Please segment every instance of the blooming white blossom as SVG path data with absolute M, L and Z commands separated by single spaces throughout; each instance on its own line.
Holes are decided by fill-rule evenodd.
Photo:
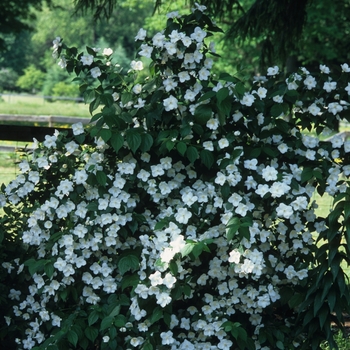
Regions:
M 143 67 L 143 63 L 142 61 L 138 61 L 132 60 L 130 65 L 131 69 L 136 70 L 134 71 L 139 71 L 143 70 L 144 66 Z
M 94 56 L 93 56 L 89 54 L 85 54 L 87 55 L 83 55 L 80 59 L 80 60 L 84 66 L 85 65 L 89 66 L 93 63 L 94 59 Z
M 90 72 L 92 77 L 95 78 L 99 78 L 97 77 L 101 76 L 102 73 L 99 67 L 95 67 L 91 69 Z
M 178 100 L 172 95 L 165 99 L 164 98 L 163 104 L 165 108 L 166 111 L 170 111 L 176 109 L 178 106 Z
M 113 50 L 110 48 L 104 48 L 103 52 L 101 53 L 105 56 L 111 56 L 113 54 Z
M 146 38 L 147 32 L 145 29 L 141 28 L 141 30 L 140 28 L 136 36 L 135 37 L 135 41 L 139 40 L 142 41 Z
M 279 71 L 279 67 L 277 66 L 273 66 L 275 67 L 269 67 L 267 70 L 267 76 L 273 76 L 277 75 Z

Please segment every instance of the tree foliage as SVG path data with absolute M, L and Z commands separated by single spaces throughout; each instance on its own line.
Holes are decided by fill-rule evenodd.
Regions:
M 31 11 L 32 7 L 40 9 L 43 3 L 43 0 L 2 0 L 0 3 L 0 50 L 4 50 L 6 47 L 4 37 L 4 35 L 13 34 L 17 34 L 26 29 L 31 28 L 28 20 L 33 19 L 33 12 Z M 46 0 L 47 3 L 50 4 L 52 0 Z

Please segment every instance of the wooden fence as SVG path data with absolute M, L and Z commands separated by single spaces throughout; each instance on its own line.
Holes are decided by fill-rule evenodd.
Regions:
M 68 130 L 64 125 L 69 125 L 80 122 L 86 124 L 89 122 L 90 118 L 55 116 L 46 116 L 14 115 L 0 114 L 0 140 L 9 141 L 19 141 L 32 142 L 34 138 L 41 142 L 45 139 L 45 135 L 49 135 L 53 134 L 55 130 Z M 19 125 L 15 123 L 28 123 L 28 125 Z M 36 123 L 40 123 L 40 126 L 35 126 Z M 62 125 L 62 127 L 58 126 L 56 125 Z

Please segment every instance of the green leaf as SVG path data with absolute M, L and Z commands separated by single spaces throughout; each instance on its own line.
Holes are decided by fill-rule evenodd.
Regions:
M 78 342 L 78 336 L 73 330 L 69 330 L 67 334 L 67 338 L 70 343 L 74 346 L 76 346 Z
M 217 99 L 219 104 L 224 100 L 225 100 L 228 95 L 229 97 L 229 89 L 226 87 L 225 87 L 221 88 L 221 89 L 217 91 Z
M 279 339 L 276 343 L 277 348 L 283 350 L 285 349 L 284 345 Z
M 200 153 L 200 158 L 203 164 L 209 169 L 211 168 L 214 162 L 214 157 L 212 152 L 208 150 L 202 150 Z
M 211 91 L 213 90 L 209 91 L 205 93 L 198 99 L 197 103 L 208 100 L 209 99 L 210 99 L 216 95 L 215 91 Z
M 178 273 L 178 266 L 176 262 L 175 261 L 171 261 L 169 264 L 169 269 L 174 276 L 176 276 Z
M 280 115 L 285 112 L 284 111 L 282 104 L 274 104 L 271 109 L 270 112 L 271 116 L 276 117 L 280 116 Z
M 129 102 L 133 100 L 133 94 L 130 92 L 124 92 L 121 97 L 121 101 L 123 105 L 125 105 Z
M 100 331 L 102 331 L 110 327 L 112 324 L 114 320 L 114 317 L 112 316 L 108 316 L 104 318 L 101 323 L 100 327 Z
M 290 125 L 285 120 L 281 119 L 276 119 L 276 125 L 279 130 L 286 134 L 288 134 L 290 130 Z
M 127 275 L 123 277 L 121 284 L 122 290 L 123 290 L 129 287 L 136 287 L 139 281 L 139 277 L 137 274 L 133 274 L 131 275 Z
M 120 328 L 125 326 L 125 325 L 127 321 L 126 322 L 126 317 L 123 315 L 120 314 L 115 317 L 114 324 L 115 326 Z
M 183 291 L 184 295 L 189 296 L 192 294 L 192 289 L 189 285 L 185 284 L 184 286 L 183 284 Z
M 91 341 L 94 342 L 98 335 L 98 330 L 96 328 L 89 326 L 85 329 L 84 333 L 87 338 Z
M 238 97 L 243 97 L 244 93 L 245 95 L 246 90 L 243 83 L 239 82 L 235 85 L 235 89 L 236 93 L 240 96 Z
M 100 105 L 100 98 L 98 95 L 95 99 L 95 100 L 92 101 L 89 106 L 89 111 L 92 116 L 93 111 L 97 109 Z
M 161 307 L 157 306 L 153 311 L 153 312 L 150 318 L 150 323 L 152 324 L 159 320 L 163 317 L 163 309 L 162 311 Z
M 98 184 L 100 184 L 102 186 L 106 186 L 107 182 L 107 175 L 102 171 L 97 171 L 96 173 L 96 177 Z
M 55 270 L 53 264 L 50 262 L 49 262 L 45 264 L 44 269 L 45 273 L 50 280 L 53 275 Z
M 226 236 L 229 241 L 233 239 L 241 225 L 241 223 L 238 217 L 232 217 L 228 222 L 226 226 Z
M 117 153 L 123 145 L 124 143 L 124 139 L 122 135 L 118 133 L 113 133 L 111 137 L 110 142 L 113 148 Z
M 135 153 L 136 151 L 140 146 L 142 141 L 141 138 L 140 134 L 137 130 L 133 129 L 128 129 L 126 132 L 126 140 L 132 152 Z
M 98 318 L 99 320 L 99 315 L 97 311 L 95 310 L 94 310 L 89 314 L 88 319 L 88 325 L 90 326 L 97 322 Z
M 227 200 L 231 193 L 231 189 L 229 184 L 226 182 L 227 183 L 223 183 L 225 184 L 221 186 L 221 193 L 224 200 Z
M 174 148 L 175 144 L 175 142 L 171 140 L 167 140 L 165 144 L 167 149 L 169 152 Z
M 148 152 L 151 148 L 154 142 L 153 138 L 150 134 L 146 133 L 142 133 L 144 134 L 141 134 L 141 141 L 140 150 L 143 152 Z
M 311 168 L 305 167 L 302 172 L 301 177 L 301 183 L 304 183 L 308 181 L 312 178 L 313 178 L 313 169 Z
M 25 260 L 24 266 L 28 266 L 29 273 L 33 276 L 36 272 L 44 267 L 47 262 L 47 260 L 38 260 L 38 261 L 34 259 L 30 259 L 26 261 Z
M 322 306 L 324 302 L 324 300 L 322 298 L 322 293 L 320 290 L 316 295 L 314 299 L 314 301 L 313 314 L 315 318 L 318 313 L 318 312 Z
M 114 307 L 114 308 L 109 315 L 111 317 L 113 317 L 119 314 L 121 307 L 122 306 L 118 305 Z
M 101 138 L 106 142 L 111 138 L 112 134 L 111 130 L 106 128 L 102 128 L 99 133 Z
M 194 116 L 194 120 L 199 124 L 201 125 L 205 125 L 207 122 L 212 116 L 213 112 L 211 106 L 207 104 L 202 104 L 198 106 L 197 106 L 195 110 Z
M 289 299 L 288 304 L 290 308 L 295 308 L 300 305 L 303 301 L 304 300 L 304 296 L 303 295 L 299 293 L 296 293 Z
M 90 104 L 95 98 L 95 90 L 93 89 L 88 89 L 90 90 L 86 90 L 83 95 L 84 101 L 86 104 Z
M 194 163 L 198 158 L 198 152 L 196 148 L 192 146 L 189 146 L 186 151 L 186 155 L 188 159 L 191 163 Z
M 180 141 L 180 142 L 177 143 L 176 147 L 179 153 L 183 156 L 185 155 L 187 148 L 187 146 L 185 142 Z
M 118 269 L 120 274 L 122 275 L 126 272 L 130 270 L 134 270 L 135 271 L 139 266 L 139 260 L 136 255 L 131 254 L 121 258 L 118 262 Z
M 160 220 L 160 221 L 156 223 L 154 230 L 160 230 L 166 227 L 168 227 L 169 223 L 169 219 L 164 219 Z
M 146 341 L 143 345 L 142 350 L 153 350 L 153 345 L 148 341 Z
M 197 243 L 186 243 L 184 247 L 182 248 L 180 254 L 181 252 L 182 257 L 184 257 L 190 254 L 194 248 L 196 244 Z

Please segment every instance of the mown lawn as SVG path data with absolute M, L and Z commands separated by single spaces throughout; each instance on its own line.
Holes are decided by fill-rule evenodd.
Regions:
M 50 102 L 41 96 L 29 95 L 5 95 L 0 97 L 0 114 L 36 115 L 45 115 L 68 116 L 87 117 L 91 117 L 88 110 L 88 106 L 84 103 L 67 100 L 62 100 Z

